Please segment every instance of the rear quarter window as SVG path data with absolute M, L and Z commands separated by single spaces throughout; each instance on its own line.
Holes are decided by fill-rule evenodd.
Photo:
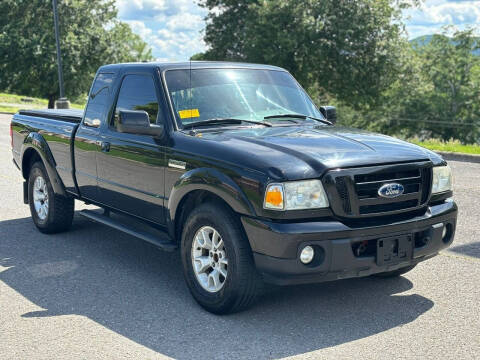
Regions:
M 110 73 L 99 73 L 95 79 L 90 93 L 83 123 L 85 126 L 94 127 L 99 127 L 101 123 L 104 113 L 108 106 L 109 97 L 111 88 L 114 78 L 114 74 Z

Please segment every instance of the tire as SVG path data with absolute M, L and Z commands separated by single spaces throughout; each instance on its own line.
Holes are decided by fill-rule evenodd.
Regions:
M 184 225 L 181 242 L 181 256 L 184 276 L 188 287 L 192 295 L 201 306 L 208 311 L 215 314 L 226 314 L 241 311 L 251 306 L 259 293 L 263 284 L 256 270 L 253 259 L 252 252 L 237 216 L 228 207 L 215 203 L 205 203 L 194 209 L 188 217 Z M 193 268 L 199 266 L 199 256 L 208 259 L 209 252 L 218 252 L 216 267 L 211 267 L 201 274 Z M 212 245 L 201 248 L 198 241 L 206 238 L 201 235 L 202 234 L 209 238 Z M 214 274 L 217 268 L 217 283 L 209 278 L 215 278 Z M 225 278 L 221 273 L 221 266 L 224 266 Z M 222 244 L 215 251 L 215 242 Z M 215 254 L 211 257 L 212 265 L 215 261 Z M 228 260 L 228 265 L 222 264 L 222 253 L 223 261 Z M 205 256 L 199 254 L 205 250 Z M 197 259 L 194 264 L 192 257 Z M 202 276 L 205 281 L 201 281 Z
M 34 223 L 40 232 L 48 234 L 62 232 L 68 230 L 71 226 L 73 220 L 74 210 L 74 199 L 55 194 L 44 165 L 40 161 L 33 164 L 30 170 L 28 182 L 28 196 L 31 215 Z
M 387 278 L 398 277 L 410 271 L 416 267 L 416 263 L 415 265 L 411 265 L 401 268 L 392 271 L 374 274 L 375 277 L 383 278 Z

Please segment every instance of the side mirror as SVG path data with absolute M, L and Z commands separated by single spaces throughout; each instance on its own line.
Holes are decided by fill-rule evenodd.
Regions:
M 329 121 L 334 124 L 335 124 L 337 120 L 336 107 L 332 106 L 321 106 L 320 109 L 321 112 L 324 117 Z
M 150 124 L 149 116 L 147 112 L 142 110 L 135 111 L 133 110 L 120 110 L 118 116 L 117 131 L 122 133 L 126 133 L 142 135 L 149 135 L 157 137 L 161 136 L 163 133 L 163 126 L 159 125 Z

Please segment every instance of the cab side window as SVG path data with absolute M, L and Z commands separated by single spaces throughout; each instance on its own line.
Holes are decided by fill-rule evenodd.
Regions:
M 142 110 L 147 112 L 150 120 L 150 124 L 156 124 L 162 122 L 158 119 L 159 111 L 159 105 L 156 93 L 154 81 L 152 77 L 148 75 L 128 75 L 123 78 L 116 106 L 113 121 L 113 125 L 115 128 L 118 120 L 119 111 L 124 110 Z
M 89 127 L 99 127 L 101 123 L 103 115 L 109 104 L 109 96 L 112 83 L 114 78 L 114 74 L 108 73 L 99 73 L 96 78 L 93 84 L 92 88 L 90 92 L 88 103 L 85 113 L 83 124 Z

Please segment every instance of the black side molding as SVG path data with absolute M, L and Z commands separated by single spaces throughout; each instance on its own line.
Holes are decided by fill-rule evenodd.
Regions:
M 148 242 L 166 251 L 173 251 L 178 247 L 171 239 L 167 233 L 159 233 L 162 235 L 154 235 L 142 230 L 135 229 L 120 221 L 112 218 L 106 215 L 96 212 L 92 210 L 83 210 L 78 213 L 82 216 L 94 221 L 105 225 L 138 238 Z

